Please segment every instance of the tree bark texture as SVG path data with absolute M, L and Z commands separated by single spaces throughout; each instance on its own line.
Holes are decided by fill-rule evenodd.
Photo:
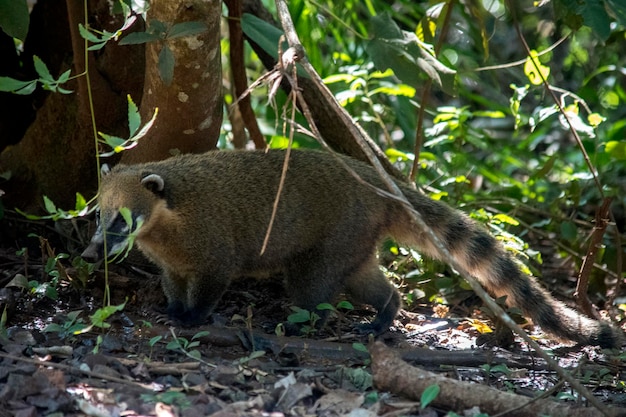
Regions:
M 191 21 L 203 21 L 209 30 L 196 35 L 147 43 L 146 50 L 145 85 L 140 110 L 143 122 L 149 120 L 157 107 L 159 112 L 156 120 L 147 136 L 141 139 L 136 147 L 123 153 L 122 158 L 123 163 L 133 163 L 164 159 L 178 153 L 199 153 L 215 148 L 220 132 L 222 120 L 222 90 L 220 35 L 221 1 L 215 0 L 153 0 L 147 18 L 149 26 L 151 20 L 157 19 L 170 27 L 174 24 Z M 171 84 L 167 85 L 162 81 L 159 71 L 159 56 L 165 44 L 172 52 L 175 59 L 175 67 Z

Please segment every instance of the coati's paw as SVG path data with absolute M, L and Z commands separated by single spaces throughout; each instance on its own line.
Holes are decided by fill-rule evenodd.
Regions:
M 183 303 L 179 301 L 175 301 L 169 303 L 166 310 L 168 317 L 175 320 L 182 316 L 185 312 L 185 308 Z
M 173 302 L 168 305 L 167 312 L 169 318 L 174 324 L 186 327 L 191 327 L 206 324 L 208 317 L 206 309 L 186 309 L 181 302 Z
M 194 314 L 190 311 L 184 311 L 183 313 L 176 316 L 170 315 L 170 319 L 174 321 L 177 324 L 183 327 L 192 327 L 204 324 L 207 322 L 207 318 L 205 317 Z
M 167 326 L 173 326 L 176 324 L 175 321 L 170 318 L 168 314 L 162 313 L 157 313 L 155 321 L 156 323 Z

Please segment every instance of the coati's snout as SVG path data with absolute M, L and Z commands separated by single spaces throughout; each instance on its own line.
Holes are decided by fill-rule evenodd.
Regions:
M 102 242 L 95 242 L 92 240 L 85 250 L 81 253 L 81 257 L 87 262 L 94 263 L 100 260 L 104 257 L 104 253 L 103 246 Z

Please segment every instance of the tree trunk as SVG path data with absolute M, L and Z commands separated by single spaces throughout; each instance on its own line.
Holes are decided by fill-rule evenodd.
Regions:
M 157 107 L 159 111 L 156 121 L 147 136 L 140 140 L 136 147 L 123 153 L 122 158 L 123 163 L 133 163 L 164 159 L 176 153 L 199 153 L 215 148 L 220 132 L 222 120 L 222 90 L 220 39 L 221 2 L 217 0 L 177 0 L 153 0 L 148 15 L 148 26 L 154 19 L 164 23 L 169 27 L 181 22 L 202 21 L 207 25 L 208 30 L 197 35 L 149 43 L 146 48 L 146 65 L 145 78 L 146 82 L 140 111 L 144 122 L 150 119 Z M 167 85 L 163 82 L 159 73 L 159 54 L 166 45 L 172 52 L 176 63 L 171 84 Z
M 61 208 L 74 208 L 75 192 L 80 192 L 88 197 L 95 192 L 97 175 L 95 160 L 96 148 L 89 101 L 87 78 L 83 76 L 62 86 L 75 92 L 69 95 L 54 93 L 47 94 L 32 123 L 19 143 L 6 149 L 0 156 L 0 172 L 11 171 L 11 179 L 1 186 L 6 193 L 2 202 L 7 208 L 17 207 L 33 212 L 41 211 L 43 195 L 47 195 Z M 143 46 L 122 47 L 110 42 L 103 50 L 89 52 L 89 78 L 93 95 L 94 114 L 98 130 L 117 135 L 123 135 L 127 120 L 126 94 L 137 94 L 143 87 Z M 59 38 L 67 35 L 71 36 L 72 64 L 72 75 L 82 74 L 86 69 L 84 41 L 78 30 L 78 23 L 85 24 L 83 1 L 67 0 L 66 4 L 69 27 L 65 26 L 66 35 L 60 35 L 58 26 L 51 32 L 40 33 L 42 37 Z M 89 3 L 89 27 L 114 31 L 122 24 L 119 16 L 111 16 L 107 0 L 94 0 Z M 61 64 L 56 71 L 51 67 L 52 74 L 56 77 L 69 68 Z

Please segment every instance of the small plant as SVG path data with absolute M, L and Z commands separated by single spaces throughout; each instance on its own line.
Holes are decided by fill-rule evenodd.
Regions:
M 370 365 L 371 363 L 371 358 L 369 354 L 369 352 L 366 346 L 362 343 L 361 343 L 356 342 L 352 344 L 352 348 L 357 351 L 362 352 L 368 355 L 367 359 L 366 359 L 362 362 L 366 365 Z M 369 336 L 372 337 L 374 336 Z
M 202 360 L 200 351 L 196 349 L 200 344 L 199 338 L 203 337 L 209 334 L 208 330 L 195 333 L 190 341 L 186 338 L 177 336 L 172 328 L 169 328 L 173 338 L 166 346 L 167 349 L 174 351 L 180 352 L 193 359 L 201 362 L 207 365 L 214 366 Z M 157 343 L 160 339 L 152 338 L 150 343 Z
M 162 403 L 179 407 L 183 409 L 191 406 L 191 403 L 184 392 L 170 390 L 165 392 L 156 394 L 141 394 L 141 400 L 146 402 L 155 403 Z
M 51 323 L 44 328 L 43 332 L 52 333 L 57 333 L 60 338 L 64 339 L 82 332 L 87 326 L 84 321 L 81 317 L 79 317 L 83 310 L 78 310 L 76 311 L 70 312 L 66 315 L 66 319 L 62 324 L 55 323 Z
M 236 361 L 237 366 L 238 365 L 245 365 L 249 362 L 254 359 L 256 359 L 265 355 L 265 351 L 260 350 L 258 351 L 254 351 L 250 353 L 250 355 L 240 358 Z
M 433 384 L 426 388 L 423 392 L 420 398 L 420 409 L 425 409 L 438 395 L 440 391 L 439 385 Z
M 59 86 L 70 80 L 70 76 L 71 70 L 68 70 L 61 74 L 58 79 L 54 79 L 46 65 L 38 56 L 34 55 L 33 58 L 34 67 L 39 77 L 39 78 L 33 80 L 23 81 L 7 77 L 0 77 L 0 91 L 5 92 L 9 92 L 21 95 L 29 95 L 34 91 L 38 83 L 46 90 L 63 94 L 69 94 L 73 91 L 65 89 Z
M 308 335 L 314 334 L 317 330 L 317 325 L 320 319 L 320 315 L 316 313 L 296 306 L 292 306 L 291 309 L 293 313 L 289 315 L 287 319 L 288 323 L 295 325 L 303 325 L 300 329 L 301 333 Z M 354 308 L 350 302 L 344 300 L 339 302 L 334 306 L 329 303 L 321 303 L 316 306 L 316 309 L 322 311 L 328 311 L 328 317 L 338 317 L 341 321 L 344 317 L 341 310 L 353 310 Z M 284 334 L 284 327 L 280 324 L 276 327 L 275 332 L 279 335 Z
M 288 316 L 287 319 L 288 323 L 296 325 L 301 325 L 300 330 L 301 333 L 308 336 L 316 333 L 316 325 L 320 319 L 320 316 L 316 313 L 296 306 L 292 306 L 291 309 L 294 312 Z
M 347 310 L 351 311 L 354 310 L 354 306 L 350 302 L 346 300 L 342 300 L 334 306 L 328 303 L 322 303 L 317 305 L 317 310 L 329 311 L 329 317 L 336 317 L 340 320 L 343 320 L 344 316 L 343 312 L 340 310 Z
M 62 253 L 56 254 L 49 244 L 47 240 L 38 236 L 34 236 L 39 238 L 42 254 L 42 258 L 45 259 L 44 270 L 45 275 L 41 281 L 34 279 L 29 279 L 28 274 L 28 252 L 26 248 L 16 252 L 17 256 L 23 256 L 24 260 L 25 274 L 18 274 L 6 285 L 18 287 L 25 289 L 38 298 L 46 297 L 52 300 L 57 300 L 58 296 L 57 288 L 60 281 L 74 282 L 68 274 L 61 260 L 69 258 L 68 254 Z M 46 275 L 49 280 L 44 282 Z

